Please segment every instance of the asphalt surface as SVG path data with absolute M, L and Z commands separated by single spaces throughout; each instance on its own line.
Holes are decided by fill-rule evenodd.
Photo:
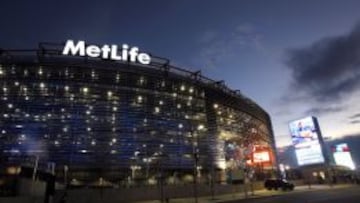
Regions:
M 356 186 L 341 188 L 331 188 L 324 190 L 302 191 L 289 192 L 278 195 L 248 199 L 229 201 L 225 201 L 228 203 L 360 203 L 360 186 Z

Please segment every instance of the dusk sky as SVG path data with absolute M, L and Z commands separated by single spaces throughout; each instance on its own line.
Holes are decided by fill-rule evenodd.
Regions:
M 0 49 L 35 48 L 39 42 L 64 42 L 68 39 L 81 40 L 96 44 L 121 44 L 126 43 L 158 56 L 170 59 L 172 64 L 191 70 L 201 70 L 202 74 L 216 80 L 223 80 L 232 89 L 238 89 L 259 104 L 271 115 L 276 141 L 278 146 L 291 144 L 287 122 L 309 115 L 317 116 L 324 136 L 333 139 L 348 135 L 360 135 L 360 0 L 304 0 L 300 1 L 284 0 L 242 0 L 210 1 L 181 0 L 175 1 L 168 0 L 100 1 L 25 1 L 3 1 L 0 8 Z

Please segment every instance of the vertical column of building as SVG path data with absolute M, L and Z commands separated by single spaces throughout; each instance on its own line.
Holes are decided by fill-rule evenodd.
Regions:
M 207 131 L 206 141 L 207 147 L 207 155 L 208 157 L 206 166 L 207 165 L 209 172 L 213 174 L 213 173 L 216 168 L 216 158 L 218 155 L 217 146 L 218 132 L 216 114 L 214 107 L 215 102 L 211 95 L 213 95 L 210 90 L 206 90 L 205 93 L 205 107 L 206 111 Z
M 276 171 L 280 171 L 278 161 L 277 148 L 276 150 L 275 139 L 274 134 L 270 117 L 267 113 L 266 115 L 267 119 L 267 127 L 269 130 L 269 135 L 271 143 L 270 142 L 271 148 L 271 149 L 273 157 L 271 161 L 272 161 L 272 166 L 275 167 Z

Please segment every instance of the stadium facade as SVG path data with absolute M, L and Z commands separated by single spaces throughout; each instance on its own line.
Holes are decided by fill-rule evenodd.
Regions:
M 32 50 L 1 50 L 0 61 L 0 152 L 3 171 L 22 165 L 35 166 L 40 170 L 54 169 L 58 178 L 66 175 L 69 180 L 92 181 L 101 178 L 112 182 L 140 178 L 146 179 L 156 176 L 160 172 L 166 176 L 180 176 L 192 174 L 194 170 L 205 177 L 212 172 L 226 171 L 232 168 L 244 168 L 252 162 L 251 154 L 254 146 L 266 147 L 270 155 L 269 166 L 276 166 L 272 127 L 269 115 L 254 102 L 237 91 L 229 89 L 222 81 L 215 81 L 205 77 L 199 72 L 193 72 L 170 65 L 169 60 L 151 55 L 151 64 L 144 64 L 128 61 L 118 61 L 82 56 L 64 56 L 62 52 L 65 44 L 40 43 L 39 48 Z

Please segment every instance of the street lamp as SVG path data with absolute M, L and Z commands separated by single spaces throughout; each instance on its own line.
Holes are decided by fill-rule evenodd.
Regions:
M 279 168 L 281 175 L 281 176 L 283 179 L 286 178 L 285 165 L 281 163 L 279 164 Z
M 68 182 L 67 183 L 68 178 L 68 174 L 69 168 L 67 165 L 64 165 L 64 182 L 65 188 L 67 188 Z
M 194 175 L 193 173 L 194 179 L 194 189 L 195 203 L 199 202 L 198 201 L 197 188 L 197 182 L 198 166 L 199 155 L 199 151 L 196 145 L 196 148 L 195 146 L 195 142 L 193 148 L 194 164 Z
M 149 158 L 143 158 L 143 161 L 146 165 L 146 179 L 148 179 L 149 175 L 149 166 L 152 160 L 151 157 L 147 157 Z
M 195 135 L 193 128 L 191 124 L 190 123 L 191 129 L 191 133 L 193 140 L 193 148 L 194 166 L 193 174 L 194 186 L 194 193 L 195 203 L 199 202 L 198 201 L 197 181 L 198 177 L 198 172 L 200 169 L 198 165 L 199 159 L 199 146 L 198 148 L 199 141 L 199 137 L 197 133 Z M 200 131 L 204 129 L 204 125 L 203 124 L 199 124 L 197 127 L 197 131 Z
M 201 174 L 202 166 L 197 166 L 197 177 L 200 178 L 201 176 Z
M 160 196 L 161 202 L 163 202 L 165 201 L 164 194 L 164 181 L 163 166 L 163 162 L 168 156 L 162 153 L 162 151 L 158 152 L 160 153 L 156 153 L 156 155 L 154 155 L 154 160 L 157 160 L 158 169 L 158 173 L 157 177 L 158 179 L 158 183 L 160 187 Z M 160 145 L 161 150 L 163 148 L 163 145 Z
M 289 165 L 285 165 L 285 170 L 286 178 L 289 179 L 290 179 L 290 169 L 291 169 Z
M 38 168 L 39 158 L 39 156 L 35 156 L 34 167 L 33 169 L 32 180 L 35 181 Z
M 133 181 L 135 177 L 135 174 L 136 170 L 140 170 L 141 168 L 141 166 L 135 165 L 131 165 L 130 168 L 132 172 L 132 177 L 131 175 L 132 179 Z

